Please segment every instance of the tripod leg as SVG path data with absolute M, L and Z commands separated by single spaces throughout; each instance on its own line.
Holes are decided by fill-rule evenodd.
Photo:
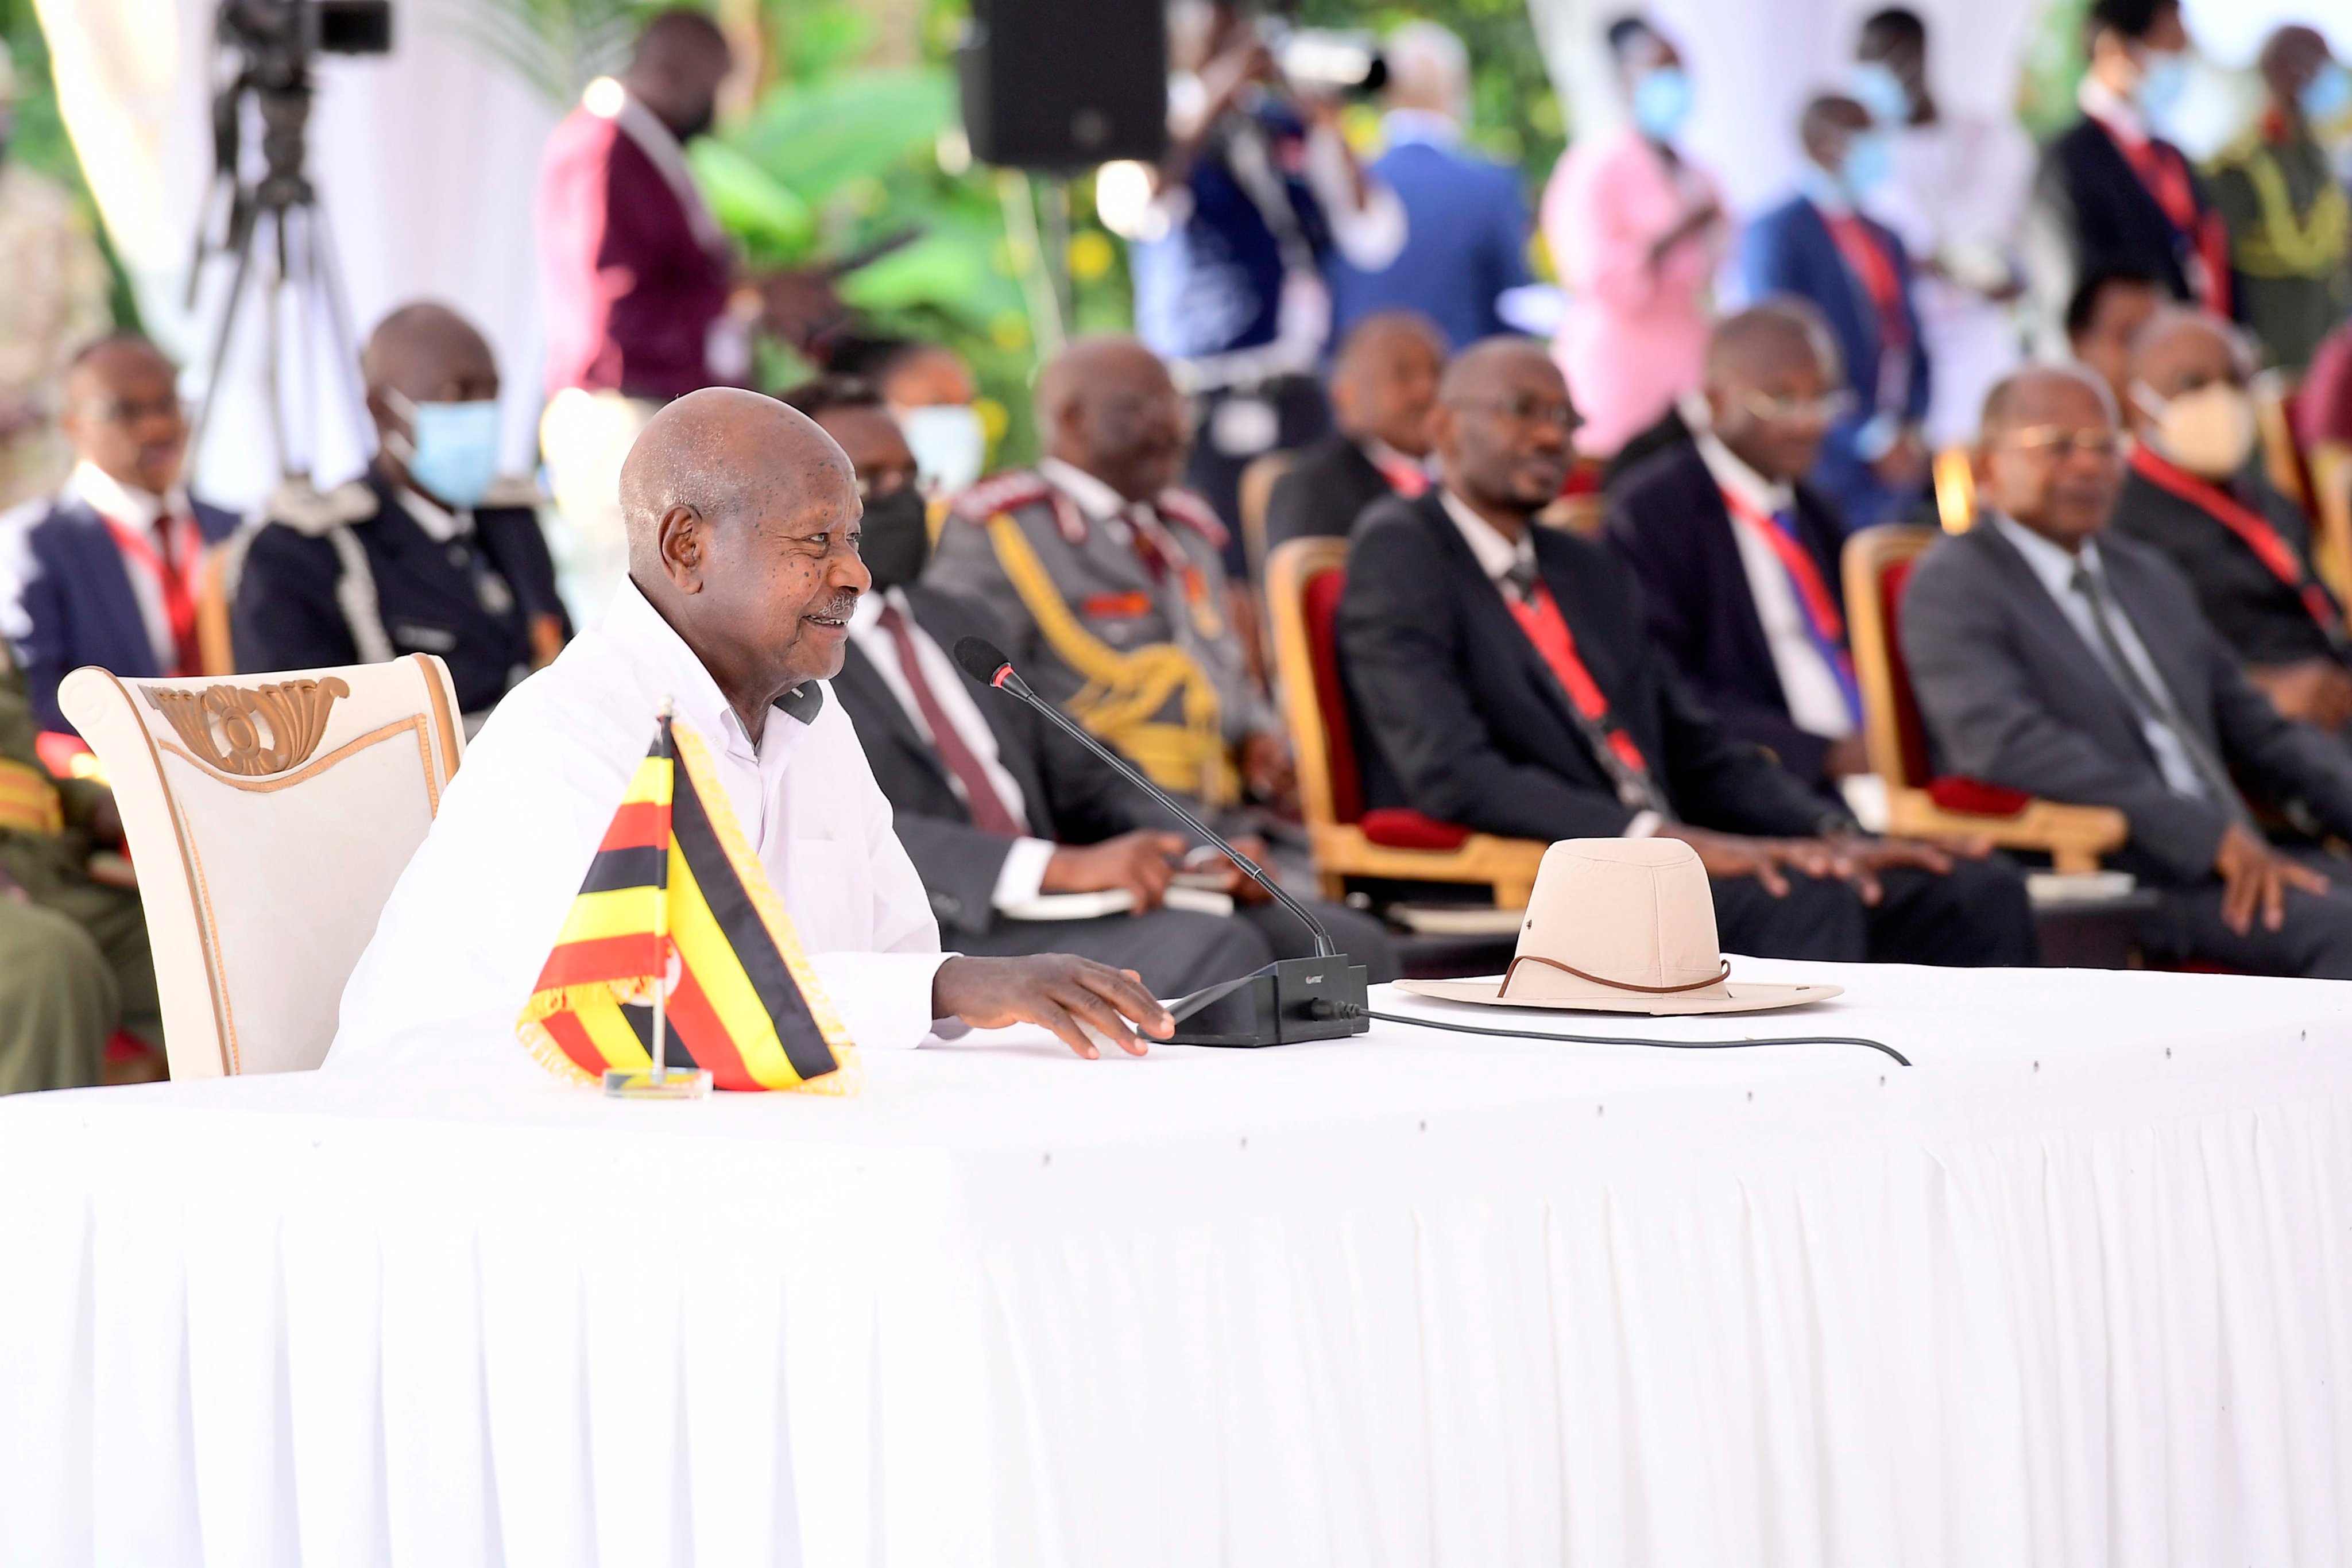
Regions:
M 275 457 L 281 478 L 289 473 L 289 453 L 281 381 L 283 360 L 283 296 L 287 267 L 286 227 L 283 208 L 271 211 L 275 265 L 264 295 L 266 358 L 265 383 Z
M 205 441 L 225 378 L 227 352 L 250 271 L 257 222 L 246 224 L 236 246 L 236 263 L 227 294 L 221 304 L 219 319 L 213 338 L 205 382 L 186 451 L 186 482 L 193 486 L 204 453 Z
M 366 393 L 358 371 L 360 350 L 331 225 L 321 199 L 315 195 L 306 209 L 307 231 L 310 236 L 314 282 L 327 307 L 335 351 L 352 423 L 357 450 L 365 458 L 374 450 L 376 433 L 366 405 Z

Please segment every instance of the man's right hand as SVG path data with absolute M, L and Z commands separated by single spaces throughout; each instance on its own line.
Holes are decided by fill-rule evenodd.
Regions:
M 1819 840 L 1764 839 L 1721 833 L 1675 822 L 1660 828 L 1656 836 L 1675 838 L 1693 846 L 1710 878 L 1754 878 L 1775 898 L 1787 895 L 1790 886 L 1781 868 L 1786 867 L 1806 876 L 1825 877 L 1840 873 L 1836 855 L 1829 845 Z
M 2279 852 L 2247 828 L 2234 822 L 2226 829 L 2216 853 L 2214 870 L 2223 882 L 2221 915 L 2224 925 L 2236 935 L 2246 936 L 2258 914 L 2265 931 L 2281 930 L 2285 915 L 2285 891 L 2291 886 L 2314 894 L 2325 894 L 2330 885 L 2327 877 Z
M 1141 984 L 1139 975 L 1069 955 L 1047 954 L 1023 957 L 950 956 L 934 972 L 931 1017 L 958 1018 L 976 1028 L 993 1029 L 1026 1021 L 1045 1028 L 1088 1061 L 1098 1057 L 1098 1049 L 1081 1026 L 1082 1019 L 1132 1054 L 1141 1056 L 1149 1049 L 1131 1025 L 1160 1040 L 1173 1033 L 1174 1019 Z
M 1173 861 L 1186 852 L 1186 841 L 1179 834 L 1139 830 L 1088 846 L 1057 846 L 1047 863 L 1040 887 L 1044 893 L 1081 893 L 1125 889 L 1134 897 L 1133 914 L 1140 914 L 1160 905 L 1176 869 Z

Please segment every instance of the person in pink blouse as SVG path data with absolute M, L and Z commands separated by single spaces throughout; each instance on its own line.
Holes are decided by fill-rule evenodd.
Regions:
M 1674 141 L 1692 105 L 1689 79 L 1673 44 L 1641 18 L 1627 16 L 1612 25 L 1607 35 L 1632 110 L 1623 128 L 1575 142 L 1562 158 L 1544 195 L 1541 226 L 1571 305 L 1553 350 L 1586 422 L 1578 442 L 1584 453 L 1605 458 L 1662 419 L 1682 394 L 1698 386 L 1709 323 L 1708 286 L 1731 234 L 1714 181 L 1676 150 Z

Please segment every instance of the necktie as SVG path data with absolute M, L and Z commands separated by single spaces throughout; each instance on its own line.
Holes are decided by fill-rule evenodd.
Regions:
M 156 517 L 149 538 L 110 518 L 103 519 L 123 554 L 154 580 L 173 644 L 174 667 L 165 673 L 175 677 L 202 673 L 193 582 L 194 558 L 199 549 L 192 519 L 166 515 Z
M 1842 615 L 1814 559 L 1800 537 L 1793 509 L 1785 508 L 1767 516 L 1726 487 L 1721 491 L 1728 511 L 1770 548 L 1790 582 L 1807 635 L 1838 683 L 1850 718 L 1858 727 L 1863 720 L 1858 684 L 1847 646 Z
M 1028 831 L 995 789 L 978 758 L 945 712 L 925 675 L 906 620 L 897 607 L 885 601 L 877 622 L 893 641 L 901 670 L 943 765 L 963 790 L 973 825 L 986 831 L 1010 836 L 1025 836 Z
M 2153 723 L 2171 734 L 2185 754 L 2212 802 L 2243 823 L 2249 815 L 2225 768 L 2207 749 L 2199 736 L 2182 720 L 2168 693 L 2148 684 L 2128 655 L 2114 625 L 2119 613 L 2102 579 L 2078 561 L 2070 584 L 2089 606 L 2098 640 L 2126 701 L 2143 723 Z
M 1502 586 L 1512 614 L 1567 695 L 1579 733 L 1612 782 L 1622 803 L 1635 810 L 1668 811 L 1638 745 L 1615 721 L 1606 697 L 1576 649 L 1573 635 L 1557 604 L 1529 562 L 1522 559 L 1507 574 Z
M 1426 492 L 1430 482 L 1427 473 L 1418 465 L 1400 459 L 1390 458 L 1377 461 L 1376 466 L 1391 487 L 1400 496 L 1408 499 L 1417 498 Z

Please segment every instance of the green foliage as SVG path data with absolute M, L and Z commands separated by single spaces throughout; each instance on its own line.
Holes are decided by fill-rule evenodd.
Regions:
M 505 65 L 551 103 L 566 107 L 576 99 L 590 80 L 618 68 L 643 17 L 658 7 L 643 0 L 442 0 L 427 14 L 431 25 L 447 29 Z
M 2089 0 L 2050 0 L 2028 37 L 2020 72 L 2018 110 L 2021 121 L 2037 140 L 2046 139 L 2066 127 L 2077 115 L 2075 90 L 2085 66 L 2083 34 Z
M 0 0 L 0 34 L 12 56 L 18 93 L 5 156 L 66 186 L 86 214 L 106 256 L 112 279 L 110 301 L 117 326 L 134 329 L 140 325 L 137 306 L 125 276 L 88 191 L 73 145 L 63 126 L 50 69 L 48 49 L 31 0 Z

